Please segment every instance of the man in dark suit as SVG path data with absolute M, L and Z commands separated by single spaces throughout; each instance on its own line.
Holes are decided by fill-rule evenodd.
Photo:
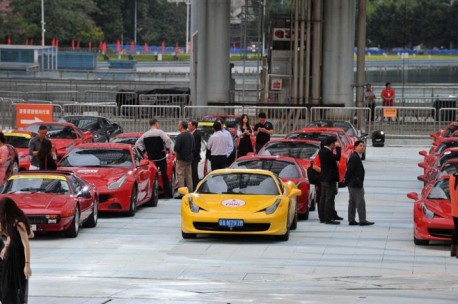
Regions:
M 363 226 L 372 225 L 375 223 L 366 220 L 366 213 L 364 193 L 364 185 L 363 187 L 365 172 L 361 158 L 365 149 L 365 145 L 363 141 L 359 140 L 355 142 L 354 147 L 355 152 L 353 152 L 348 161 L 346 174 L 345 177 L 345 184 L 348 185 L 349 195 L 348 217 L 349 225 L 359 225 Z M 359 223 L 355 220 L 356 210 L 358 213 Z
M 319 157 L 321 165 L 321 195 L 319 205 L 320 222 L 336 225 L 341 223 L 336 220 L 342 220 L 343 218 L 339 217 L 335 209 L 335 197 L 337 193 L 337 184 L 339 180 L 339 175 L 337 162 L 341 159 L 341 148 L 335 136 L 328 136 L 324 141 L 324 147 L 319 150 Z M 333 152 L 335 148 L 336 153 Z
M 201 160 L 200 152 L 201 150 L 201 140 L 202 142 L 201 132 L 197 130 L 198 125 L 198 121 L 192 120 L 194 121 L 190 121 L 188 125 L 188 129 L 193 136 L 194 138 L 194 147 L 193 154 L 192 167 L 192 171 L 193 189 L 196 189 L 198 182 L 199 182 L 198 165 Z

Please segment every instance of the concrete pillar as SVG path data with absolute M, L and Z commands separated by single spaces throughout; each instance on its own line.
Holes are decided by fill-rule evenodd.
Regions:
M 324 22 L 323 65 L 323 76 L 322 80 L 323 94 L 323 105 L 340 104 L 345 104 L 345 106 L 353 106 L 353 91 L 352 86 L 354 82 L 353 55 L 355 40 L 355 17 L 356 11 L 355 4 L 355 0 L 324 0 Z
M 206 105 L 210 102 L 225 104 L 229 102 L 230 76 L 230 59 L 229 55 L 230 41 L 230 0 L 214 0 L 210 1 L 202 0 L 192 0 L 191 15 L 192 51 L 191 62 L 191 86 L 193 105 Z

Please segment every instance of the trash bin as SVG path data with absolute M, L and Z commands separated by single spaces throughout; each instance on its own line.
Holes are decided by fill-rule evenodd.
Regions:
M 439 99 L 435 100 L 433 106 L 436 110 L 436 115 L 435 117 L 436 121 L 450 122 L 455 121 L 456 121 L 456 110 L 455 110 L 458 106 L 458 103 L 456 98 L 452 98 L 448 99 Z M 442 111 L 442 112 L 439 110 L 443 108 L 447 108 L 454 109 L 454 110 Z
M 380 130 L 377 130 L 372 133 L 372 146 L 375 147 L 384 147 L 385 139 L 385 134 L 384 132 Z

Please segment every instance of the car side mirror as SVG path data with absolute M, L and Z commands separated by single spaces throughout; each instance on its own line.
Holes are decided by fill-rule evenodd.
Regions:
M 426 163 L 425 162 L 421 162 L 417 165 L 422 168 L 426 168 Z
M 140 160 L 139 165 L 139 167 L 141 167 L 149 165 L 149 160 L 145 159 L 141 159 L 143 160 Z
M 421 181 L 426 182 L 426 176 L 424 175 L 419 175 L 417 178 L 417 180 Z
M 76 196 L 78 198 L 91 198 L 91 194 L 89 190 L 84 189 L 79 192 L 78 193 Z
M 420 152 L 419 150 L 419 155 L 426 157 L 427 156 L 427 152 L 425 150 L 421 150 Z
M 411 192 L 407 194 L 407 197 L 413 200 L 418 200 L 418 194 L 415 192 Z
M 182 195 L 183 196 L 187 195 L 188 193 L 189 195 L 189 189 L 186 187 L 182 187 L 178 188 L 178 193 Z

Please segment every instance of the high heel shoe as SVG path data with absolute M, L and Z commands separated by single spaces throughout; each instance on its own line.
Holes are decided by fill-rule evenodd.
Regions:
M 458 259 L 457 252 L 457 247 L 456 245 L 452 245 L 451 248 L 451 257 L 452 257 L 456 256 Z

